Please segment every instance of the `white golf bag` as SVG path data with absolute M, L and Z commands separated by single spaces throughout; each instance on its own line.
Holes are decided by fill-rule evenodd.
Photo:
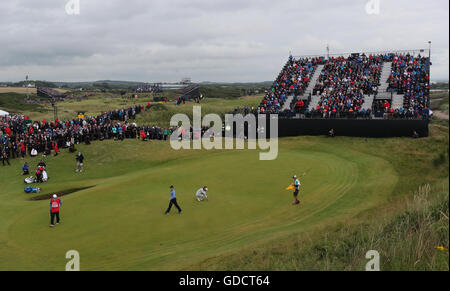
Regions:
M 42 173 L 42 180 L 43 182 L 47 182 L 48 180 L 48 176 L 46 171 L 44 170 Z
M 26 178 L 25 177 L 24 183 L 29 184 L 35 183 L 36 179 L 35 177 L 31 176 Z

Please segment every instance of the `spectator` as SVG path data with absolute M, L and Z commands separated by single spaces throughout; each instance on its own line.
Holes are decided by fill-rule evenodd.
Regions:
M 329 137 L 335 137 L 335 132 L 333 128 L 329 131 Z
M 23 172 L 23 175 L 29 175 L 29 166 L 27 162 L 25 162 L 22 168 Z
M 5 167 L 5 163 L 6 161 L 8 165 L 10 165 L 9 158 L 9 157 L 6 151 L 3 151 L 1 156 L 2 160 L 3 167 L 4 165 Z

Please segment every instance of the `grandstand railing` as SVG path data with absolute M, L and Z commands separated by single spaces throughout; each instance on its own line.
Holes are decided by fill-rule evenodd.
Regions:
M 405 54 L 409 53 L 413 55 L 420 54 L 424 53 L 428 51 L 428 49 L 410 49 L 408 50 L 387 50 L 368 52 L 353 52 L 339 53 L 327 54 L 305 55 L 299 55 L 295 56 L 293 55 L 292 57 L 297 59 L 300 58 L 315 58 L 319 57 L 336 56 L 350 56 L 356 54 L 363 55 L 361 54 L 370 55 L 391 54 Z

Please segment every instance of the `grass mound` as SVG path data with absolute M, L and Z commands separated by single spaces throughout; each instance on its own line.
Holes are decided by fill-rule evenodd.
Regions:
M 84 190 L 94 187 L 95 186 L 90 186 L 88 187 L 76 188 L 58 191 L 54 191 L 54 193 L 43 194 L 32 197 L 29 199 L 30 201 L 49 200 L 53 195 L 53 194 L 57 193 L 59 197 L 65 196 L 71 194 Z
M 0 108 L 13 113 L 30 111 L 34 111 L 42 113 L 47 111 L 41 105 L 33 104 L 29 104 L 25 102 L 26 94 L 13 93 L 9 93 L 0 93 Z M 33 95 L 32 99 L 37 96 Z

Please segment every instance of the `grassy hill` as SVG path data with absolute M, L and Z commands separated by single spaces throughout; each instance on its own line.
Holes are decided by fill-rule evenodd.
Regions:
M 142 142 L 135 140 L 95 142 L 89 146 L 77 145 L 86 157 L 86 172 L 75 174 L 75 156 L 64 150 L 58 157 L 45 157 L 50 181 L 41 185 L 42 193 L 25 195 L 23 178 L 19 171 L 24 160 L 12 160 L 12 166 L 0 166 L 0 270 L 63 270 L 66 264 L 65 253 L 72 248 L 80 252 L 82 270 L 305 270 L 363 270 L 366 262 L 365 251 L 372 249 L 380 250 L 383 270 L 448 270 L 448 198 L 449 146 L 448 122 L 433 121 L 430 126 L 430 137 L 421 139 L 399 138 L 384 139 L 305 137 L 279 139 L 279 155 L 276 161 L 258 161 L 258 150 L 220 151 L 176 151 L 171 149 L 168 142 L 158 141 Z M 117 93 L 97 93 L 81 101 L 72 100 L 58 103 L 60 119 L 72 119 L 79 110 L 92 115 L 109 110 L 152 101 L 148 95 L 141 93 L 139 99 L 124 98 Z M 0 93 L 0 108 L 29 115 L 34 120 L 53 119 L 52 105 L 30 105 L 23 102 L 23 94 Z M 176 107 L 172 102 L 162 105 L 153 103 L 152 109 L 138 116 L 136 123 L 168 125 L 172 115 L 179 112 L 192 116 L 192 101 Z M 231 112 L 235 107 L 257 106 L 263 95 L 231 98 L 208 98 L 201 103 L 203 114 Z M 62 224 L 53 229 L 49 228 L 48 203 L 47 196 L 53 193 L 68 193 L 63 197 Z M 308 171 L 302 180 L 301 207 L 292 206 L 292 193 L 284 190 L 291 181 L 290 176 Z M 174 184 L 184 214 L 162 215 L 168 204 L 168 187 Z M 194 191 L 206 184 L 210 188 L 210 202 L 199 203 L 194 200 Z M 26 158 L 33 170 L 39 159 Z M 447 251 L 438 251 L 436 246 L 443 246 Z M 437 98 L 448 105 L 448 99 Z
M 29 104 L 25 102 L 25 94 L 21 93 L 15 93 L 12 92 L 8 93 L 0 93 L 0 109 L 2 109 L 12 113 L 20 113 L 35 112 L 42 113 L 46 110 L 42 106 L 33 104 Z M 36 95 L 29 96 L 33 99 L 36 99 Z
M 64 151 L 60 156 L 46 158 L 50 180 L 42 186 L 41 194 L 25 194 L 20 160 L 15 160 L 10 168 L 0 168 L 0 257 L 0 269 L 37 270 L 63 270 L 66 262 L 65 253 L 72 248 L 80 252 L 82 270 L 236 269 L 338 269 L 347 263 L 350 248 L 336 255 L 333 264 L 314 264 L 314 260 L 306 261 L 304 265 L 293 263 L 298 259 L 295 252 L 283 252 L 286 248 L 294 247 L 299 239 L 312 241 L 319 246 L 323 243 L 323 234 L 337 231 L 344 226 L 357 229 L 362 223 L 401 211 L 405 197 L 413 198 L 413 192 L 423 185 L 440 183 L 448 174 L 448 156 L 438 163 L 439 154 L 448 142 L 448 128 L 433 124 L 430 138 L 415 140 L 403 138 L 379 139 L 304 137 L 280 139 L 278 160 L 266 162 L 258 161 L 258 151 L 173 151 L 166 142 L 110 141 L 96 142 L 89 146 L 77 145 L 86 157 L 86 171 L 81 174 L 75 173 L 75 156 Z M 63 197 L 62 224 L 51 230 L 48 226 L 48 200 L 30 201 L 30 197 L 85 187 L 91 187 Z M 284 189 L 291 181 L 291 176 L 309 170 L 302 180 L 301 207 L 291 206 L 292 194 Z M 175 185 L 179 202 L 184 211 L 180 216 L 174 212 L 168 216 L 162 215 L 168 203 L 168 187 L 171 183 Z M 210 202 L 199 203 L 194 200 L 194 192 L 206 183 L 210 190 Z M 393 269 L 414 267 L 400 261 L 390 265 Z M 338 244 L 340 236 L 331 236 L 330 244 Z M 374 245 L 363 242 L 359 245 L 361 251 Z M 348 269 L 360 269 L 360 260 Z M 319 251 L 324 255 L 331 254 L 329 248 Z M 33 167 L 39 160 L 27 159 Z
M 192 117 L 192 107 L 195 105 L 201 105 L 204 114 L 213 113 L 223 114 L 231 112 L 237 107 L 244 107 L 245 105 L 256 106 L 260 103 L 263 95 L 241 97 L 233 99 L 225 98 L 208 98 L 200 104 L 190 102 L 176 107 L 173 102 L 169 102 L 163 105 L 158 105 L 148 94 L 139 94 L 139 99 L 134 99 L 123 97 L 118 94 L 96 92 L 96 93 L 83 100 L 78 101 L 74 99 L 57 103 L 59 119 L 66 120 L 76 118 L 79 111 L 84 111 L 88 115 L 95 116 L 103 112 L 135 105 L 146 105 L 149 101 L 154 106 L 150 111 L 142 114 L 137 117 L 138 124 L 146 124 L 166 126 L 169 125 L 171 116 L 177 113 L 184 113 Z M 0 108 L 15 113 L 21 113 L 29 116 L 33 120 L 52 120 L 54 115 L 53 109 L 50 103 L 41 105 L 28 104 L 24 102 L 24 94 L 5 93 L 0 95 Z M 82 95 L 87 93 L 76 93 Z

